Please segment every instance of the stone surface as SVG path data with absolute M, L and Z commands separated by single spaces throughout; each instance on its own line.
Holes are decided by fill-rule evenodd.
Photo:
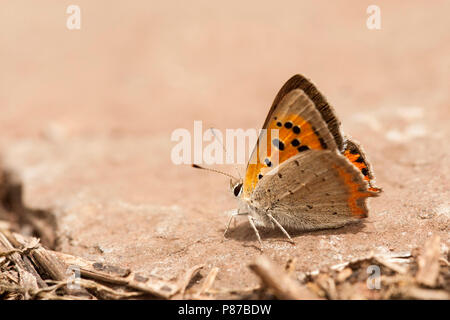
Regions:
M 383 196 L 371 201 L 370 215 L 365 224 L 335 230 L 295 234 L 296 246 L 285 242 L 280 232 L 263 232 L 266 254 L 282 264 L 290 257 L 297 257 L 297 272 L 317 269 L 373 252 L 407 251 L 422 244 L 433 234 L 441 235 L 443 250 L 449 246 L 450 192 L 449 122 L 450 30 L 448 1 L 410 1 L 407 6 L 379 0 L 382 21 L 381 30 L 367 30 L 366 25 L 368 3 L 357 1 L 318 1 L 306 3 L 291 1 L 286 4 L 232 1 L 218 5 L 205 0 L 188 3 L 135 1 L 132 5 L 112 4 L 108 1 L 78 1 L 82 11 L 81 31 L 69 31 L 65 25 L 65 4 L 49 0 L 31 4 L 24 1 L 7 1 L 3 6 L 0 18 L 0 70 L 0 154 L 4 170 L 16 175 L 24 188 L 23 201 L 28 208 L 45 210 L 56 218 L 57 250 L 167 278 L 177 277 L 188 268 L 205 262 L 204 276 L 213 266 L 221 268 L 214 287 L 239 288 L 253 285 L 258 281 L 246 266 L 260 254 L 254 233 L 246 221 L 240 221 L 227 240 L 222 237 L 227 218 L 223 212 L 237 206 L 224 177 L 173 164 L 170 159 L 172 131 L 178 128 L 193 130 L 193 120 L 202 120 L 205 128 L 259 128 L 278 89 L 292 74 L 301 73 L 312 79 L 336 110 L 346 132 L 362 143 L 373 165 L 378 185 L 384 189 Z

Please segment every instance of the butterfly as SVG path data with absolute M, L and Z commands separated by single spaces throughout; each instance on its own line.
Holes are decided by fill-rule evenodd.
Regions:
M 341 227 L 357 221 L 368 216 L 367 198 L 378 196 L 382 190 L 375 186 L 375 178 L 369 162 L 361 146 L 349 137 L 343 135 L 335 112 L 324 97 L 310 81 L 301 75 L 294 75 L 282 87 L 276 96 L 264 123 L 257 143 L 249 160 L 244 179 L 230 182 L 233 194 L 240 200 L 239 208 L 232 212 L 225 233 L 228 229 L 232 218 L 238 215 L 246 215 L 260 243 L 262 244 L 257 226 L 273 228 L 277 227 L 292 241 L 287 230 L 306 231 Z M 273 130 L 278 130 L 278 137 L 272 137 Z M 277 161 L 273 161 L 273 156 L 277 156 Z
M 367 198 L 378 196 L 382 190 L 375 186 L 375 178 L 369 162 L 361 146 L 341 131 L 340 124 L 333 109 L 324 97 L 310 81 L 301 75 L 294 75 L 282 87 L 276 96 L 264 123 L 255 147 L 250 157 L 243 179 L 232 179 L 230 183 L 231 191 L 240 200 L 238 209 L 232 210 L 224 235 L 227 233 L 232 219 L 239 215 L 245 215 L 256 234 L 258 241 L 263 245 L 257 227 L 279 228 L 292 243 L 293 241 L 287 230 L 306 231 L 341 227 L 358 221 L 368 216 Z

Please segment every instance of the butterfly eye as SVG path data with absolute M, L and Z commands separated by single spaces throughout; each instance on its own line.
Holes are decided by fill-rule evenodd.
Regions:
M 233 192 L 236 198 L 237 197 L 240 195 L 242 188 L 242 183 L 237 184 L 234 188 L 233 191 Z

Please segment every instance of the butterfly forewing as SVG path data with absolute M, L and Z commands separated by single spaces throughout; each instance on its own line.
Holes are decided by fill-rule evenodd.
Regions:
M 314 103 L 302 89 L 294 89 L 285 95 L 280 101 L 277 106 L 271 113 L 266 122 L 257 144 L 250 158 L 244 182 L 243 197 L 248 198 L 258 183 L 264 176 L 268 172 L 278 165 L 298 154 L 310 150 L 330 150 L 337 151 L 337 146 L 335 140 L 328 127 Z M 276 138 L 273 133 L 277 133 Z

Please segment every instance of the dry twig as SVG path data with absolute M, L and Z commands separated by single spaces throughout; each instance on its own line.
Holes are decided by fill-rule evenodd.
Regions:
M 275 296 L 279 299 L 297 300 L 302 299 L 316 299 L 317 297 L 312 294 L 306 287 L 302 287 L 299 283 L 292 279 L 284 270 L 264 256 L 259 256 L 254 263 L 249 266 L 252 271 L 258 276 L 266 287 L 272 291 Z
M 421 254 L 418 259 L 418 271 L 416 277 L 418 283 L 422 284 L 429 287 L 433 287 L 437 285 L 438 281 L 440 267 L 439 263 L 440 253 L 440 237 L 436 235 L 428 240 L 425 245 Z

